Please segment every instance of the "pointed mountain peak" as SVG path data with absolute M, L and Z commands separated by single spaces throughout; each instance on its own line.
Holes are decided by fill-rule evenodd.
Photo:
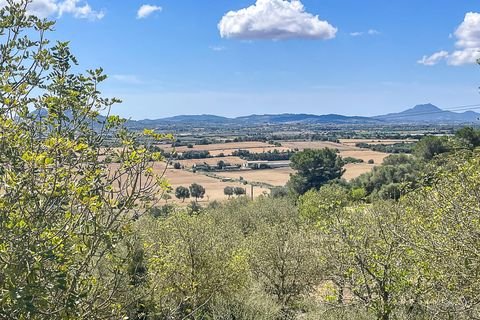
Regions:
M 424 112 L 435 112 L 442 111 L 441 109 L 434 105 L 430 103 L 426 104 L 423 104 L 417 105 L 411 109 L 406 111 Z

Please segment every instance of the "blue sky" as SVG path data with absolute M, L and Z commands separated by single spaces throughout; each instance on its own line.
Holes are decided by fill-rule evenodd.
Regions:
M 416 104 L 431 102 L 443 108 L 479 103 L 480 67 L 472 63 L 480 49 L 480 8 L 479 0 L 301 0 L 211 0 L 207 1 L 197 0 L 91 0 L 87 2 L 71 0 L 35 0 L 56 5 L 48 14 L 58 19 L 54 38 L 69 40 L 82 68 L 103 67 L 110 78 L 101 88 L 105 94 L 123 99 L 124 103 L 115 108 L 115 113 L 134 119 L 157 118 L 180 114 L 213 114 L 229 116 L 270 113 L 339 113 L 349 115 L 371 115 L 403 110 Z M 140 19 L 138 15 L 140 7 L 147 4 L 151 6 L 143 10 Z M 60 12 L 62 2 L 69 4 Z

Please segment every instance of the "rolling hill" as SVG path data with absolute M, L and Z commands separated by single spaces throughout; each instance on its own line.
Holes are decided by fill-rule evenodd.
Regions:
M 456 124 L 478 122 L 480 117 L 480 113 L 472 111 L 456 112 L 442 109 L 432 104 L 421 104 L 401 112 L 382 115 L 372 117 L 354 116 L 347 116 L 335 114 L 320 115 L 308 114 L 295 114 L 291 113 L 277 114 L 257 114 L 232 118 L 206 114 L 198 115 L 181 115 L 172 117 L 153 120 L 146 120 L 132 121 L 131 124 L 135 126 L 149 126 L 175 124 L 206 124 L 229 125 L 251 125 L 274 124 L 296 124 L 300 123 L 311 124 L 360 124 L 403 123 L 422 123 L 441 124 L 458 123 Z M 470 108 L 462 108 L 465 110 Z
M 477 122 L 480 117 L 480 114 L 473 111 L 467 111 L 459 113 L 451 111 L 443 110 L 438 107 L 431 104 L 424 104 L 422 105 L 418 105 L 414 107 L 398 113 L 394 113 L 373 117 L 375 119 L 385 122 L 392 122 L 403 123 L 407 122 L 440 123 L 468 123 Z

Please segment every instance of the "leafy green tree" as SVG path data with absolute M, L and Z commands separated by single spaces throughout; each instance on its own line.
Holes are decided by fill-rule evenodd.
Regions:
M 377 198 L 384 199 L 399 199 L 401 195 L 415 188 L 421 179 L 425 166 L 413 156 L 401 155 L 391 155 L 386 158 L 382 165 L 374 167 L 372 171 L 364 174 L 353 180 L 352 184 L 354 188 L 360 188 L 364 190 L 368 199 L 373 200 Z
M 89 71 L 85 74 L 75 74 L 72 70 L 77 63 L 66 42 L 51 45 L 47 39 L 47 33 L 53 29 L 53 23 L 26 13 L 30 0 L 9 1 L 0 10 L 0 151 L 0 308 L 0 319 L 80 319 L 121 318 L 126 315 L 121 295 L 131 288 L 128 269 L 124 262 L 129 259 L 129 253 L 120 249 L 129 235 L 134 217 L 147 210 L 160 194 L 164 181 L 154 173 L 152 161 L 161 160 L 161 154 L 150 152 L 138 142 L 137 136 L 123 128 L 121 118 L 110 115 L 110 107 L 119 100 L 102 98 L 98 88 L 106 78 L 101 69 Z M 158 139 L 165 137 L 148 130 L 145 135 Z M 107 139 L 121 147 L 113 149 Z M 113 164 L 107 159 L 118 158 L 118 163 Z
M 471 127 L 463 127 L 463 128 L 457 131 L 455 135 L 461 142 L 469 148 L 471 149 L 475 149 L 475 148 L 480 146 L 480 130 L 477 130 Z
M 420 159 L 428 161 L 432 160 L 436 156 L 443 153 L 449 152 L 451 149 L 449 140 L 445 137 L 428 136 L 421 139 L 415 146 L 414 151 L 414 155 Z
M 175 193 L 176 198 L 181 199 L 183 203 L 185 201 L 185 199 L 190 198 L 190 192 L 188 188 L 181 186 L 180 186 L 176 188 Z
M 203 208 L 197 201 L 191 201 L 191 202 L 187 207 L 188 213 L 193 215 L 194 214 L 200 214 L 198 213 L 202 212 Z
M 151 297 L 156 316 L 160 319 L 204 319 L 217 299 L 233 297 L 235 293 L 245 287 L 248 280 L 248 254 L 242 246 L 241 235 L 230 226 L 225 219 L 219 220 L 211 214 L 197 215 L 191 215 L 184 213 L 180 213 L 171 216 L 165 220 L 161 220 L 145 217 L 139 224 L 145 242 L 149 244 L 145 252 L 148 270 L 151 270 L 149 278 L 150 287 L 143 294 Z
M 174 168 L 174 169 L 178 170 L 182 168 L 182 166 L 180 162 L 175 162 L 173 166 Z
M 225 168 L 226 164 L 223 160 L 221 160 L 217 162 L 217 165 L 218 169 L 222 170 L 223 169 Z
M 271 194 L 270 194 L 272 198 L 281 198 L 286 197 L 289 195 L 289 191 L 288 188 L 284 187 L 275 187 L 271 189 Z
M 480 158 L 478 152 L 462 154 L 458 153 L 448 158 L 448 166 L 438 167 L 435 177 L 435 183 L 422 188 L 406 197 L 402 201 L 405 207 L 404 219 L 407 232 L 403 233 L 406 239 L 415 245 L 416 262 L 411 264 L 421 271 L 423 278 L 425 294 L 421 296 L 419 302 L 423 305 L 427 305 L 433 313 L 445 315 L 445 318 L 474 319 L 480 317 L 480 278 L 478 274 L 480 267 L 479 253 L 480 243 L 480 223 L 478 218 L 480 214 Z
M 322 236 L 320 248 L 324 249 L 320 254 L 325 257 L 325 276 L 336 284 L 337 289 L 332 296 L 339 302 L 343 302 L 345 294 L 344 289 L 349 288 L 352 294 L 376 315 L 376 319 L 385 320 L 391 319 L 397 311 L 402 311 L 411 307 L 409 302 L 416 301 L 420 280 L 417 270 L 411 266 L 414 254 L 407 242 L 401 238 L 404 234 L 403 221 L 404 212 L 399 205 L 386 202 L 379 202 L 372 206 L 353 206 L 347 191 L 337 186 L 327 186 L 317 191 L 310 191 L 300 198 L 300 214 L 317 227 Z
M 129 319 L 139 320 L 147 318 L 149 311 L 148 303 L 141 294 L 148 280 L 148 271 L 145 259 L 145 252 L 143 245 L 138 237 L 134 237 L 131 243 L 127 242 L 127 249 L 130 254 L 128 264 L 127 270 L 129 277 L 129 283 L 132 291 L 139 294 L 135 297 L 133 294 L 131 299 L 128 303 L 128 307 L 126 304 L 127 314 Z
M 305 295 L 313 292 L 321 274 L 318 237 L 300 224 L 296 208 L 288 199 L 273 199 L 269 198 L 257 203 L 256 209 L 263 217 L 263 221 L 258 221 L 255 231 L 249 239 L 249 246 L 252 250 L 250 262 L 253 275 L 260 282 L 266 293 L 272 296 L 281 307 L 284 319 L 292 315 L 298 302 Z
M 195 197 L 195 199 L 197 202 L 199 198 L 203 198 L 205 195 L 205 193 L 206 191 L 204 187 L 198 184 L 194 183 L 189 187 L 191 197 Z
M 291 159 L 291 167 L 297 171 L 297 173 L 291 176 L 289 183 L 288 182 L 289 187 L 299 194 L 303 194 L 311 189 L 318 189 L 327 183 L 332 180 L 341 178 L 344 172 L 342 158 L 338 156 L 335 150 L 326 148 L 321 150 L 306 149 L 293 155 Z
M 161 198 L 162 198 L 162 200 L 166 201 L 164 202 L 168 204 L 168 201 L 172 199 L 172 196 L 168 193 L 164 193 Z
M 241 187 L 234 187 L 233 191 L 236 196 L 239 196 L 246 195 L 246 189 Z
M 230 200 L 230 198 L 234 193 L 234 188 L 228 186 L 224 188 L 224 193 Z

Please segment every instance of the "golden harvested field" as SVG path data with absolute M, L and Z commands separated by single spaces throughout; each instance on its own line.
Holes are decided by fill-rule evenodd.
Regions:
M 358 164 L 346 164 L 344 167 L 346 170 L 343 176 L 345 180 L 349 181 L 356 178 L 365 173 L 367 173 L 371 171 L 375 166 L 376 165 L 372 165 L 365 163 L 360 163 Z
M 339 151 L 357 149 L 357 148 L 340 144 L 338 143 L 323 141 L 280 141 L 282 147 L 289 149 L 296 149 L 296 148 L 300 150 L 309 149 L 322 149 L 327 148 L 338 149 Z
M 211 178 L 199 173 L 194 173 L 183 170 L 167 169 L 165 176 L 174 189 L 179 186 L 183 186 L 187 187 L 194 183 L 202 185 L 206 190 L 205 198 L 198 201 L 201 203 L 207 203 L 215 200 L 222 201 L 227 199 L 223 192 L 225 187 L 229 186 L 234 187 L 242 187 L 247 189 L 247 194 L 250 195 L 250 185 L 245 185 L 233 182 L 223 182 L 219 179 Z M 265 192 L 271 192 L 267 189 L 255 187 L 254 190 L 254 197 L 257 197 L 261 195 Z M 165 168 L 163 163 L 156 163 L 154 167 L 155 172 L 161 172 Z M 175 198 L 173 193 L 172 198 L 169 202 L 173 200 L 178 203 L 182 201 Z
M 246 181 L 253 182 L 265 183 L 274 186 L 284 186 L 290 178 L 290 174 L 295 173 L 295 170 L 288 168 L 278 168 L 276 169 L 254 170 L 248 170 L 228 172 L 221 172 L 217 173 L 217 175 L 228 178 L 238 179 L 242 176 Z
M 175 149 L 177 152 L 196 151 L 208 151 L 212 153 L 212 151 L 218 151 L 218 153 L 225 151 L 232 151 L 240 149 L 244 149 L 259 148 L 259 149 L 273 147 L 275 146 L 266 143 L 255 141 L 250 142 L 237 142 L 216 144 L 202 145 L 194 145 L 192 149 L 185 146 L 179 147 Z M 159 146 L 163 149 L 168 152 L 172 151 L 174 149 L 170 146 L 166 147 Z
M 290 175 L 295 173 L 295 170 L 288 168 L 279 168 L 277 169 L 253 170 L 249 170 L 226 172 L 218 172 L 216 175 L 227 178 L 238 179 L 241 177 L 247 181 L 252 182 L 265 183 L 274 186 L 284 186 L 288 182 Z M 365 163 L 361 163 L 359 164 L 349 164 L 345 165 L 346 172 L 344 173 L 343 178 L 349 181 L 363 174 L 371 171 L 376 166 Z
M 346 171 L 343 178 L 349 180 L 371 171 L 374 166 L 381 164 L 388 154 L 355 147 L 354 144 L 364 140 L 352 140 L 342 140 L 344 144 L 318 141 L 281 141 L 282 147 L 277 147 L 261 142 L 250 142 L 230 143 L 196 146 L 192 148 L 181 147 L 176 150 L 181 152 L 187 150 L 208 150 L 213 156 L 223 153 L 228 156 L 235 150 L 241 149 L 248 150 L 253 153 L 267 152 L 276 149 L 280 151 L 295 149 L 303 150 L 308 148 L 315 149 L 331 148 L 338 149 L 342 157 L 353 157 L 362 160 L 366 163 L 356 164 L 349 164 L 345 166 Z M 215 172 L 219 179 L 206 176 L 202 173 L 194 173 L 184 170 L 176 170 L 170 167 L 166 171 L 166 177 L 174 189 L 179 186 L 187 187 L 193 183 L 198 183 L 206 188 L 206 196 L 200 202 L 205 204 L 214 200 L 221 201 L 228 199 L 223 192 L 225 187 L 229 186 L 233 187 L 239 186 L 247 189 L 248 196 L 250 194 L 250 185 L 244 185 L 238 182 L 222 181 L 221 178 L 237 180 L 241 177 L 248 182 L 264 183 L 273 186 L 284 186 L 295 171 L 290 168 L 283 168 L 259 170 L 245 170 L 221 172 Z M 184 160 L 178 161 L 187 168 L 191 168 L 193 164 L 206 164 L 214 166 L 221 160 L 232 165 L 243 164 L 247 162 L 237 157 L 227 156 L 213 158 Z M 268 188 L 254 187 L 254 197 L 270 192 Z M 159 173 L 163 171 L 166 163 L 155 163 L 154 170 Z M 393 143 L 398 140 L 382 140 L 387 143 Z M 168 201 L 180 203 L 172 194 L 173 199 Z M 374 159 L 374 164 L 367 163 L 370 159 Z
M 228 164 L 233 165 L 238 165 L 236 164 L 242 165 L 248 161 L 243 160 L 238 157 L 235 157 L 230 156 L 226 157 L 211 158 L 201 159 L 195 159 L 183 160 L 177 161 L 187 168 L 191 168 L 194 164 L 198 164 L 197 165 L 206 163 L 207 164 L 211 166 L 216 166 L 219 161 L 223 161 Z
M 365 143 L 373 145 L 380 145 L 378 144 L 390 145 L 398 143 L 413 143 L 418 141 L 414 139 L 385 139 L 381 140 L 375 139 L 340 139 L 341 144 L 343 144 L 347 146 L 350 146 L 355 147 L 357 143 Z
M 253 170 L 226 172 L 217 173 L 217 175 L 228 178 L 237 179 L 243 177 L 246 181 L 264 183 L 274 186 L 284 186 L 288 182 L 290 175 L 295 173 L 295 170 L 288 168 L 279 168 L 277 169 Z M 349 181 L 363 174 L 371 171 L 376 166 L 365 163 L 361 163 L 359 164 L 349 164 L 345 165 L 346 172 L 344 173 L 343 178 Z
M 373 159 L 375 165 L 379 165 L 379 164 L 383 163 L 384 159 L 390 154 L 378 152 L 367 149 L 359 149 L 357 148 L 353 150 L 349 150 L 341 151 L 340 154 L 343 158 L 350 157 L 365 160 L 363 161 L 368 162 L 368 160 Z

